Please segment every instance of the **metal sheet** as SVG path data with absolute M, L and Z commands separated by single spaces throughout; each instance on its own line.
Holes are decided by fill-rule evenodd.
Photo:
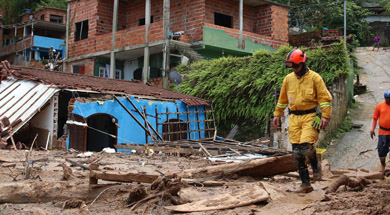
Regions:
M 59 90 L 49 85 L 42 84 L 37 82 L 26 80 L 16 80 L 12 78 L 8 78 L 2 81 L 0 85 L 0 119 L 8 117 L 11 125 L 19 120 L 23 121 L 16 126 L 12 128 L 12 134 L 16 132 L 20 128 L 34 116 L 51 98 Z M 8 139 L 8 135 L 5 137 Z M 7 127 L 3 129 L 4 131 Z

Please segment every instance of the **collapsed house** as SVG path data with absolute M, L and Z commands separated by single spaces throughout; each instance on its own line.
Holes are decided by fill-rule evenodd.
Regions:
M 9 63 L 5 61 L 1 64 L 2 80 L 0 87 L 0 113 L 2 121 L 2 129 L 1 134 L 3 141 L 9 140 L 29 144 L 38 133 L 37 146 L 46 148 L 61 147 L 73 148 L 80 151 L 99 151 L 107 147 L 116 147 L 126 144 L 140 144 L 160 142 L 164 140 L 172 141 L 184 139 L 191 140 L 209 138 L 214 136 L 215 127 L 211 107 L 208 101 L 199 98 L 146 85 L 138 81 L 128 81 L 86 76 L 18 66 L 11 67 Z

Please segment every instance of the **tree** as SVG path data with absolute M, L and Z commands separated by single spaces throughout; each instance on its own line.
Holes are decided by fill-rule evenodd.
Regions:
M 384 10 L 384 15 L 390 15 L 390 4 L 389 0 L 356 0 L 356 3 L 361 6 L 363 7 L 368 6 L 372 6 L 383 7 L 385 11 Z
M 289 26 L 297 26 L 301 28 L 314 29 L 320 29 L 324 27 L 331 29 L 335 29 L 344 30 L 344 0 L 273 0 L 276 2 L 290 5 L 291 7 L 289 14 L 290 21 Z M 363 20 L 371 13 L 367 10 L 364 10 L 353 1 L 349 0 L 347 2 L 347 35 L 355 35 L 355 39 L 359 41 L 364 41 L 369 31 L 369 23 Z
M 45 7 L 50 7 L 55 8 L 66 9 L 67 5 L 67 4 L 66 0 L 0 0 L 0 7 L 4 13 L 3 18 L 4 24 L 11 24 L 20 22 L 21 18 L 20 16 L 22 13 L 24 8 L 25 9 L 30 9 L 33 11 L 35 11 Z
M 39 1 L 35 0 L 11 0 L 13 1 L 7 0 L 0 0 L 0 7 L 4 13 L 3 16 L 3 20 L 5 24 L 10 24 L 20 22 L 21 17 L 20 16 L 25 8 L 32 8 L 33 4 Z
M 41 0 L 41 2 L 40 2 L 36 5 L 35 10 L 38 10 L 42 8 L 49 7 L 62 9 L 66 9 L 67 7 L 67 2 L 64 0 Z

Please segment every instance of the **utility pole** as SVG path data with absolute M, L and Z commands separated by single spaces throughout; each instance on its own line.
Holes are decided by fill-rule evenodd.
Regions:
M 115 51 L 114 53 L 115 47 L 115 43 L 117 27 L 118 15 L 118 8 L 119 0 L 114 0 L 113 18 L 112 35 L 112 46 L 110 56 L 110 77 L 108 78 L 114 79 L 115 77 L 116 70 L 115 63 Z
M 239 49 L 243 49 L 243 0 L 240 0 L 239 3 L 239 36 L 238 47 Z
M 346 31 L 347 27 L 346 14 L 346 0 L 344 0 L 344 44 L 346 47 Z
M 150 16 L 150 0 L 145 0 L 145 39 L 144 58 L 144 66 L 142 78 L 144 82 L 145 85 L 148 80 L 149 66 L 149 34 Z
M 149 30 L 151 9 L 150 2 L 150 0 L 146 0 L 145 3 L 145 41 L 144 54 L 144 58 L 143 77 L 143 82 L 146 83 L 148 79 L 149 65 L 149 45 L 148 41 L 149 35 L 148 37 Z
M 163 5 L 163 35 L 164 39 L 163 52 L 163 69 L 162 73 L 163 79 L 163 88 L 167 88 L 168 84 L 168 80 L 170 65 L 170 41 L 169 37 L 170 21 L 170 0 L 164 0 Z
M 68 2 L 67 6 L 67 10 L 66 25 L 66 37 L 65 54 L 65 59 L 63 61 L 63 72 L 66 72 L 67 70 L 68 64 L 67 62 L 69 58 L 69 43 L 70 25 L 70 6 Z M 32 31 L 32 39 L 33 37 L 33 30 Z M 33 26 L 33 24 L 31 25 Z M 33 29 L 33 27 L 31 28 Z M 32 43 L 32 40 L 31 41 Z M 32 45 L 31 46 L 32 48 Z

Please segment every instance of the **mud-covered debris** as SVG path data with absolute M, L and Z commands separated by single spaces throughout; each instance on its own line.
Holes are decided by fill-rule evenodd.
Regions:
M 81 200 L 77 199 L 72 199 L 65 201 L 62 208 L 63 210 L 66 209 L 75 208 L 79 208 L 83 205 L 85 205 L 85 202 Z

